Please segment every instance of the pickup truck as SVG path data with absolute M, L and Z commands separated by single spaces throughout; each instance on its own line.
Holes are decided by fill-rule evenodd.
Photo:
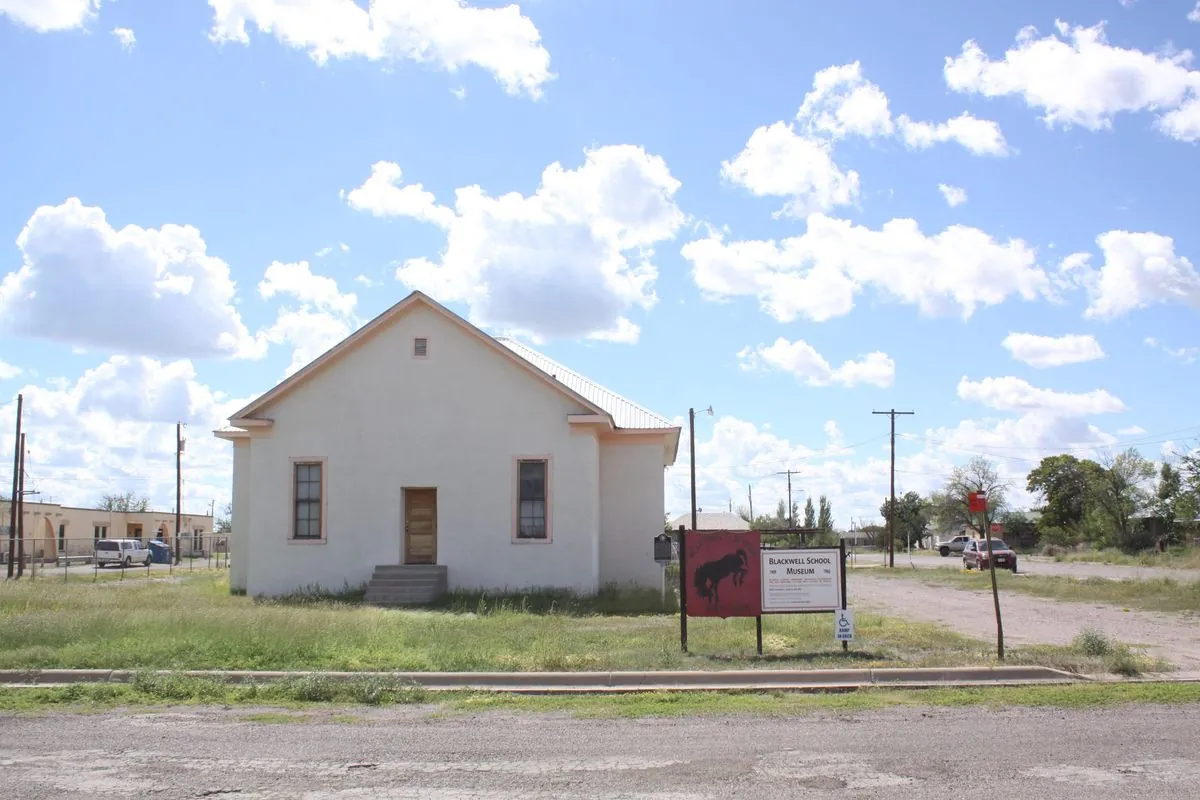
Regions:
M 966 535 L 959 535 L 945 541 L 938 542 L 936 548 L 942 557 L 948 557 L 953 553 L 962 553 L 973 537 Z

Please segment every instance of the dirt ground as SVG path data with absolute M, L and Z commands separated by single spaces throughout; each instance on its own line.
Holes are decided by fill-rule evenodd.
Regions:
M 1139 567 L 1083 562 L 1057 562 L 1052 559 L 1035 556 L 1020 556 L 1019 561 L 1019 570 L 1035 575 L 1062 576 L 1081 578 L 1097 577 L 1115 580 L 1141 580 L 1167 578 L 1180 582 L 1191 581 L 1200 581 L 1200 570 L 1179 568 L 1155 567 Z M 907 553 L 897 550 L 894 560 L 898 569 L 902 564 L 908 569 L 910 564 L 918 569 L 939 568 L 961 569 L 962 564 L 961 554 L 944 557 L 926 552 L 914 553 L 911 559 Z M 883 555 L 877 551 L 857 554 L 857 563 L 863 565 L 879 565 L 883 563 Z
M 1168 661 L 1181 670 L 1200 671 L 1200 618 L 1194 615 L 1129 611 L 1110 605 L 1062 602 L 1010 592 L 1002 595 L 1002 615 L 1006 642 L 1012 644 L 1068 644 L 1083 628 L 1093 628 Z M 928 585 L 916 580 L 900 580 L 872 576 L 866 568 L 850 571 L 847 581 L 850 605 L 894 616 L 937 623 L 965 634 L 987 639 L 995 636 L 993 602 L 990 592 Z

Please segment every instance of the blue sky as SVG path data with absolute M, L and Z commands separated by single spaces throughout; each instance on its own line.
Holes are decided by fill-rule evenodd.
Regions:
M 10 421 L 16 392 L 26 393 L 30 480 L 50 498 L 85 505 L 109 490 L 146 492 L 164 509 L 173 505 L 172 423 L 189 423 L 188 506 L 229 497 L 229 448 L 208 433 L 230 412 L 418 286 L 491 331 L 521 334 L 550 355 L 669 418 L 712 404 L 697 428 L 701 506 L 740 505 L 753 482 L 757 507 L 781 496 L 780 469 L 802 469 L 796 487 L 832 496 L 839 523 L 873 515 L 886 488 L 886 407 L 917 411 L 899 422 L 898 489 L 935 487 L 955 464 L 982 453 L 1003 467 L 1022 506 L 1023 473 L 1043 455 L 1066 450 L 1083 455 L 1134 444 L 1155 459 L 1196 439 L 1200 423 L 1185 400 L 1197 390 L 1198 239 L 1190 197 L 1200 135 L 1200 21 L 1194 0 L 920 4 L 780 2 L 533 0 L 517 7 L 447 0 L 308 1 L 0 0 L 0 102 L 9 111 L 0 144 L 0 389 Z M 686 509 L 686 473 L 668 472 L 668 512 Z

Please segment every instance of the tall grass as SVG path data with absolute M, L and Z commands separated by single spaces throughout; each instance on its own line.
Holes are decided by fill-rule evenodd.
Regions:
M 1108 549 L 1073 552 L 1057 551 L 1050 555 L 1058 562 L 1073 562 L 1096 563 L 1140 567 L 1157 567 L 1187 569 L 1200 569 L 1200 547 L 1171 548 L 1165 552 L 1152 551 L 1130 554 Z
M 645 606 L 662 602 L 655 591 L 648 595 L 605 593 L 590 598 L 552 591 L 513 597 L 460 593 L 447 596 L 437 609 L 384 610 L 340 599 L 303 596 L 265 602 L 230 594 L 225 578 L 206 573 L 170 582 L 137 582 L 119 586 L 76 583 L 27 582 L 0 586 L 0 668 L 95 668 L 464 671 L 594 670 L 832 666 L 945 665 L 976 663 L 987 658 L 985 645 L 934 625 L 906 622 L 861 612 L 856 620 L 857 638 L 847 656 L 833 640 L 832 619 L 827 615 L 782 615 L 763 618 L 765 657 L 756 657 L 753 619 L 693 619 L 689 621 L 690 656 L 680 653 L 678 615 L 651 612 Z

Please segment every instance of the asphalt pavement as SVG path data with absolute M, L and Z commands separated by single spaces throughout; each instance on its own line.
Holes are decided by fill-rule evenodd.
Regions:
M 447 800 L 558 800 L 562 798 L 664 800 L 814 798 L 1007 798 L 1114 800 L 1153 794 L 1156 799 L 1195 798 L 1200 780 L 1200 716 L 1196 707 L 1135 706 L 1091 711 L 1044 710 L 914 709 L 792 717 L 690 717 L 642 720 L 582 720 L 559 714 L 433 714 L 430 708 L 323 710 L 287 722 L 281 713 L 256 714 L 246 709 L 171 709 L 149 712 L 0 716 L 0 772 L 4 796 L 32 800 L 127 797 L 346 800 L 361 798 Z

